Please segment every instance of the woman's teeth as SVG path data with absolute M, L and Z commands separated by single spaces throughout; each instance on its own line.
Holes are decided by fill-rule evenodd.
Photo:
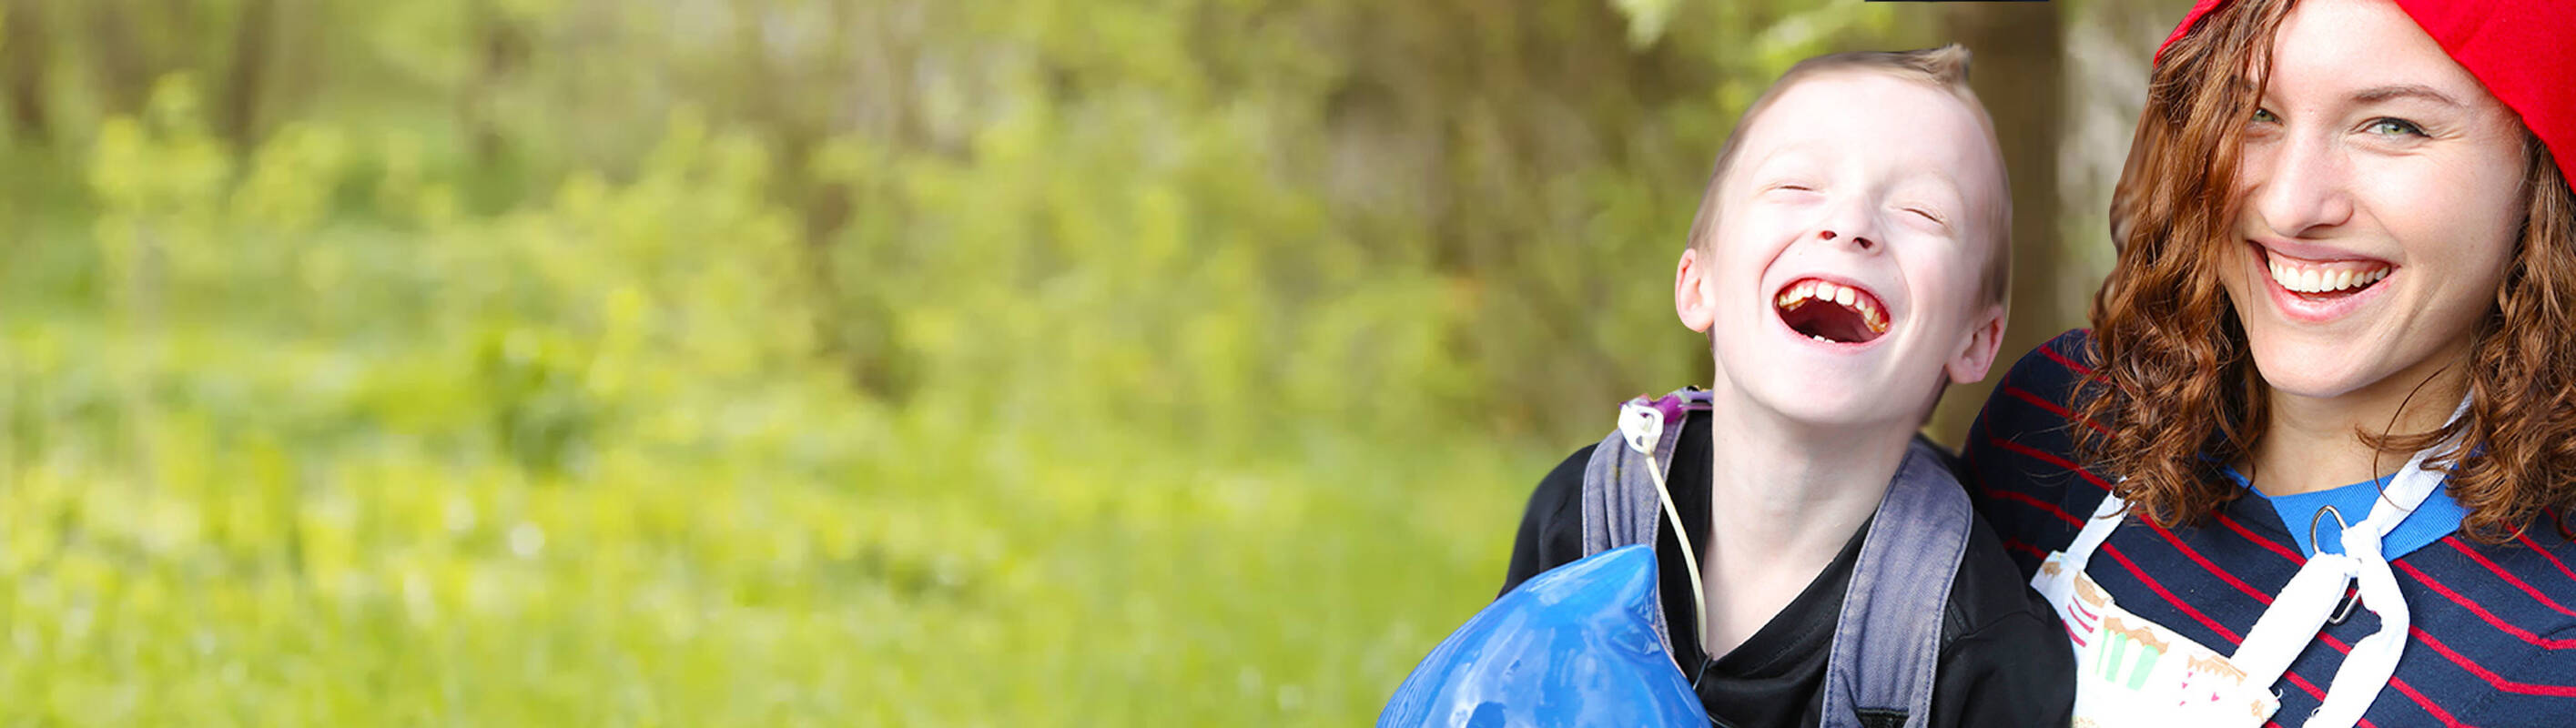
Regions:
M 2288 290 L 2305 293 L 2325 293 L 2365 287 L 2387 276 L 2394 268 L 2384 264 L 2363 268 L 2310 266 L 2273 257 L 2269 262 L 2270 273 L 2274 280 Z
M 1881 306 L 1872 296 L 1857 289 L 1826 281 L 1810 279 L 1798 282 L 1775 298 L 1775 307 L 1784 311 L 1795 308 L 1811 300 L 1833 303 L 1856 312 L 1872 333 L 1886 333 L 1889 323 Z

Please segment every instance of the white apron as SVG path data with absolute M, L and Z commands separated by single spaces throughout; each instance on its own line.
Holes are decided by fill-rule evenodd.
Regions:
M 2223 655 L 2126 610 L 2083 573 L 2092 554 L 2126 516 L 2129 503 L 2108 493 L 2067 549 L 2048 555 L 2030 583 L 2061 616 L 2077 657 L 2078 673 L 2073 725 L 2081 728 L 2188 726 L 2214 728 L 2261 726 L 2280 707 L 2272 687 L 2327 621 L 2354 579 L 2359 581 L 2360 604 L 2379 616 L 2379 630 L 2355 643 L 2334 677 L 2319 708 L 2303 724 L 2315 728 L 2351 728 L 2386 685 L 2406 643 L 2410 615 L 2380 548 L 2383 537 L 2441 486 L 2445 474 L 2424 464 L 2447 448 L 2439 447 L 2415 455 L 2394 477 L 2370 517 L 2341 531 L 2342 554 L 2316 553 L 2281 590 L 2232 655 Z M 2280 721 L 2298 727 L 2300 718 Z

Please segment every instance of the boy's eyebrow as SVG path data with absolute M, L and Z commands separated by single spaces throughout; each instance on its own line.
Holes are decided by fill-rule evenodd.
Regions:
M 1971 199 L 1979 195 L 1972 194 L 1970 186 L 1948 170 L 1926 168 L 1906 174 L 1900 179 L 1903 185 L 1918 196 L 1925 197 L 1927 203 L 1945 207 L 1972 205 Z
M 1741 180 L 1779 164 L 1795 164 L 1814 155 L 1813 143 L 1799 142 L 1776 146 L 1772 148 L 1733 162 L 1725 175 L 1731 178 Z
M 1756 167 L 1784 157 L 1793 157 L 1806 156 L 1812 154 L 1816 148 L 1824 146 L 1823 144 L 1809 140 L 1778 145 L 1768 150 L 1757 158 L 1751 160 Z

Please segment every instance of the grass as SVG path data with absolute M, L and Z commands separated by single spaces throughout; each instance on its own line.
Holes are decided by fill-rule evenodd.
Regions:
M 111 132 L 79 161 L 86 187 L 6 211 L 21 232 L 0 283 L 0 725 L 1347 725 L 1368 720 L 1422 653 L 1492 596 L 1526 490 L 1562 450 L 1488 438 L 1400 395 L 1354 393 L 1387 409 L 1274 406 L 1241 358 L 1269 358 L 1225 311 L 1182 313 L 1197 347 L 1174 357 L 1148 342 L 1077 336 L 1061 356 L 981 360 L 924 348 L 922 384 L 899 398 L 862 391 L 813 340 L 813 322 L 840 314 L 798 288 L 797 247 L 752 155 L 735 140 L 683 130 L 631 181 L 577 176 L 549 195 L 488 216 L 459 211 L 438 181 L 404 178 L 396 144 L 296 130 L 232 168 L 182 118 Z M 989 355 L 1097 323 L 1081 304 L 968 297 L 925 305 L 948 322 L 910 345 Z M 1309 338 L 1339 345 L 1329 362 L 1368 361 L 1366 333 L 1418 318 L 1414 283 L 1398 281 L 1382 299 L 1347 298 Z M 1140 395 L 1160 381 L 1127 366 L 1250 383 L 1219 406 Z M 1307 396 L 1336 386 L 1332 368 L 1304 367 L 1290 388 Z M 1115 286 L 1074 286 L 1082 296 L 1127 296 Z

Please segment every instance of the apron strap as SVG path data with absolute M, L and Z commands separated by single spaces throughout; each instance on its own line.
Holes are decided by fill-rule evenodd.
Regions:
M 2335 675 L 2319 708 L 2303 724 L 2312 728 L 2352 728 L 2386 686 L 2404 650 L 2411 617 L 2382 550 L 2384 537 L 2416 510 L 2441 486 L 2448 473 L 2428 465 L 2456 447 L 2447 443 L 2416 453 L 2382 491 L 2387 503 L 2372 509 L 2371 516 L 2341 532 L 2344 554 L 2319 553 L 2310 558 L 2278 594 L 2228 660 L 2245 673 L 2247 685 L 2274 685 L 2301 651 L 2315 639 L 2341 599 L 2346 586 L 2358 581 L 2362 604 L 2380 617 L 2379 630 L 2356 642 Z M 2122 522 L 2131 504 L 2108 492 L 2062 554 L 2075 570 L 2084 570 L 2093 553 Z M 2034 576 L 2032 585 L 2053 600 L 2062 598 L 2063 583 L 2047 583 L 2045 573 Z M 2450 416 L 2454 422 L 2466 412 L 2470 401 L 2465 398 Z
M 2379 616 L 2379 629 L 2353 644 L 2333 679 L 2321 704 L 2305 724 L 2317 728 L 2349 728 L 2356 724 L 2388 682 L 2403 653 L 2412 618 L 2382 549 L 2385 536 L 2416 510 L 2442 485 L 2447 473 L 2427 465 L 2454 449 L 2445 443 L 2414 454 L 2383 490 L 2384 503 L 2372 509 L 2371 516 L 2341 532 L 2342 554 L 2317 553 L 2279 592 L 2230 659 L 2253 684 L 2272 685 L 2320 631 L 2350 584 L 2357 579 L 2362 605 Z M 2454 422 L 2466 412 L 2469 403 L 2465 398 L 2450 416 Z
M 2346 587 L 2358 579 L 2362 605 L 2380 617 L 2379 630 L 2355 643 L 2338 670 L 2322 703 L 2306 725 L 2322 728 L 2344 728 L 2354 725 L 2385 686 L 2403 652 L 2411 617 L 2382 550 L 2383 538 L 2437 490 L 2445 477 L 2443 471 L 2426 467 L 2426 462 L 2449 448 L 2435 448 L 2416 454 L 2397 474 L 2384 492 L 2388 502 L 2374 508 L 2370 516 L 2341 533 L 2344 554 L 2316 553 L 2281 590 L 2230 659 L 2250 680 L 2269 685 L 2285 673 L 2291 661 L 2313 641 L 2343 596 Z
M 2090 517 L 2086 520 L 2073 541 L 2063 551 L 2069 562 L 2079 569 L 2085 566 L 2093 553 L 2124 520 L 2129 503 L 2115 494 L 2106 492 Z

